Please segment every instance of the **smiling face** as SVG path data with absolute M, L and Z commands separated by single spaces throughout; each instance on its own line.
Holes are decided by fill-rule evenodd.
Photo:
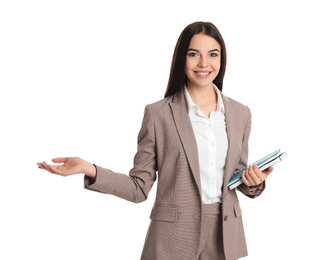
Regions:
M 185 73 L 187 77 L 187 87 L 202 87 L 211 86 L 214 80 L 217 76 L 219 72 L 221 64 L 220 59 L 221 52 L 221 48 L 218 42 L 213 38 L 209 36 L 202 34 L 196 34 L 192 37 L 187 53 L 185 69 Z

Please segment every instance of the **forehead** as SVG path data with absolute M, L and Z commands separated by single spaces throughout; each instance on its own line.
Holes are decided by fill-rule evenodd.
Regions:
M 207 50 L 207 51 L 215 49 L 221 49 L 219 44 L 215 39 L 210 36 L 202 34 L 195 34 L 192 38 L 189 45 L 189 48 L 193 48 L 199 50 L 199 51 L 203 51 Z

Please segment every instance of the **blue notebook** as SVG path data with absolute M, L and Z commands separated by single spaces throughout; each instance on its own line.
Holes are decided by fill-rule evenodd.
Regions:
M 272 153 L 253 163 L 250 165 L 254 165 L 256 164 L 261 171 L 263 171 L 271 166 L 275 165 L 281 161 L 285 158 L 286 158 L 287 154 L 284 152 L 280 154 L 280 148 Z M 234 173 L 228 183 L 228 186 L 231 190 L 243 183 L 242 178 L 242 173 L 248 168 L 246 167 Z

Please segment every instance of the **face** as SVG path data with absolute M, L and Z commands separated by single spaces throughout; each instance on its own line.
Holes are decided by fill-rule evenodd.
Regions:
M 187 53 L 185 69 L 185 73 L 187 77 L 187 87 L 202 87 L 211 86 L 214 80 L 218 74 L 221 66 L 220 58 L 221 52 L 221 48 L 218 42 L 213 38 L 209 36 L 202 34 L 196 34 L 192 37 Z

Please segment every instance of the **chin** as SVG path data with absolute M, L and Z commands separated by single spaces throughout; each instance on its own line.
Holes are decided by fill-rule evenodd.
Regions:
M 207 87 L 211 87 L 211 86 L 213 83 L 213 81 L 212 81 L 196 80 L 194 81 L 190 81 L 190 83 L 188 82 L 189 84 L 193 86 L 202 88 Z

